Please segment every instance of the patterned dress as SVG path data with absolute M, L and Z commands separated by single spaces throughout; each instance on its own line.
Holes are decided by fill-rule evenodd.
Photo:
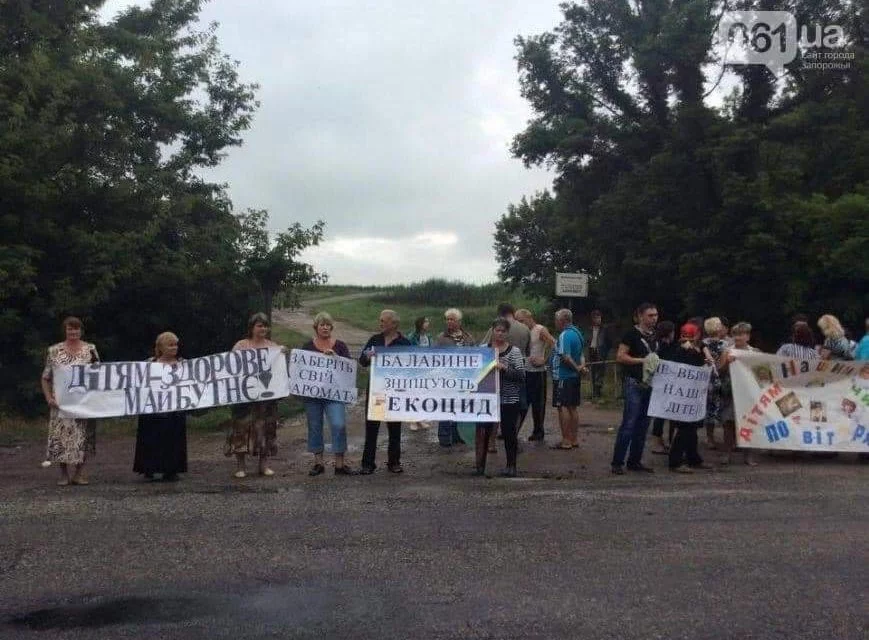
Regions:
M 76 465 L 83 464 L 87 456 L 95 454 L 95 420 L 61 417 L 57 407 L 51 407 L 50 411 L 47 459 L 56 463 Z M 53 379 L 52 368 L 57 366 L 90 364 L 99 361 L 99 356 L 93 344 L 82 342 L 81 351 L 76 353 L 68 350 L 63 341 L 48 348 L 45 364 L 42 377 L 50 383 Z
M 228 432 L 224 450 L 225 456 L 231 456 L 235 454 L 246 454 L 262 457 L 273 457 L 277 454 L 276 433 L 278 421 L 277 400 L 272 400 L 232 405 L 232 424 Z M 240 340 L 232 349 L 236 350 L 254 348 L 248 340 Z M 268 340 L 266 346 L 273 347 L 281 346 Z
M 722 424 L 722 409 L 723 405 L 722 388 L 722 382 L 721 377 L 714 372 L 710 380 L 707 395 L 707 412 L 704 422 L 705 426 L 716 427 Z M 703 340 L 703 345 L 708 348 L 714 360 L 717 368 L 719 364 L 722 353 L 727 349 L 728 343 L 722 339 L 714 338 L 707 338 Z

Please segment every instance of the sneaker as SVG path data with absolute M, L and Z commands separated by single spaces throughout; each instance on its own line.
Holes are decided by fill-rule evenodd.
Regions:
M 675 473 L 690 474 L 694 473 L 694 469 L 686 465 L 682 465 L 677 467 L 670 467 L 670 471 Z
M 389 464 L 387 467 L 389 472 L 391 473 L 398 474 L 403 473 L 403 468 L 401 464 L 399 463 L 395 463 L 393 464 Z
M 619 465 L 612 465 L 611 468 L 611 472 L 616 475 L 625 475 L 625 468 Z
M 630 471 L 637 472 L 654 473 L 654 469 L 653 469 L 642 464 L 627 464 L 627 470 Z
M 507 467 L 498 474 L 502 477 L 513 478 L 518 477 L 518 473 L 516 467 Z
M 325 466 L 322 464 L 314 464 L 310 470 L 308 475 L 314 477 L 312 476 L 317 476 L 325 472 Z
M 358 470 L 358 475 L 370 475 L 374 473 L 376 467 L 370 466 L 363 466 Z

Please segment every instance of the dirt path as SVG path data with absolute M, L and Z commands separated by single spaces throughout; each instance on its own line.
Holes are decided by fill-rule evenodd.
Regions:
M 358 293 L 303 300 L 299 308 L 291 310 L 274 310 L 272 316 L 275 323 L 306 335 L 312 334 L 312 320 L 315 309 L 327 304 L 375 296 L 381 292 L 362 292 Z M 372 331 L 361 329 L 341 321 L 335 320 L 334 335 L 346 343 L 350 349 L 352 356 L 357 356 L 368 339 L 372 335 Z

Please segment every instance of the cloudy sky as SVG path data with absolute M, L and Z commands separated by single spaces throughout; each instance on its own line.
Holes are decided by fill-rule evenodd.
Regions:
M 492 247 L 494 224 L 510 203 L 549 186 L 553 177 L 543 169 L 527 169 L 509 154 L 509 144 L 531 115 L 518 90 L 513 37 L 551 30 L 559 21 L 558 0 L 430 0 L 418 4 L 404 0 L 351 1 L 251 0 L 244 2 L 213 0 L 203 9 L 202 22 L 219 21 L 218 37 L 224 51 L 241 62 L 242 79 L 259 83 L 260 108 L 241 148 L 233 149 L 224 163 L 207 177 L 227 184 L 237 211 L 249 207 L 268 208 L 275 231 L 297 221 L 306 225 L 323 218 L 328 240 L 305 256 L 335 284 L 390 284 L 440 277 L 478 282 L 494 282 L 497 268 Z M 108 0 L 102 13 L 110 16 L 133 1 Z

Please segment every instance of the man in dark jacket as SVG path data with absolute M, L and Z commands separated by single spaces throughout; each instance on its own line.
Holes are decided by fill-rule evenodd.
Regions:
M 611 337 L 609 328 L 602 323 L 602 314 L 600 310 L 595 309 L 590 314 L 591 324 L 585 332 L 585 337 L 588 342 L 588 356 L 587 360 L 590 366 L 592 386 L 592 400 L 600 399 L 606 371 L 606 365 L 600 363 L 606 360 L 612 347 Z

